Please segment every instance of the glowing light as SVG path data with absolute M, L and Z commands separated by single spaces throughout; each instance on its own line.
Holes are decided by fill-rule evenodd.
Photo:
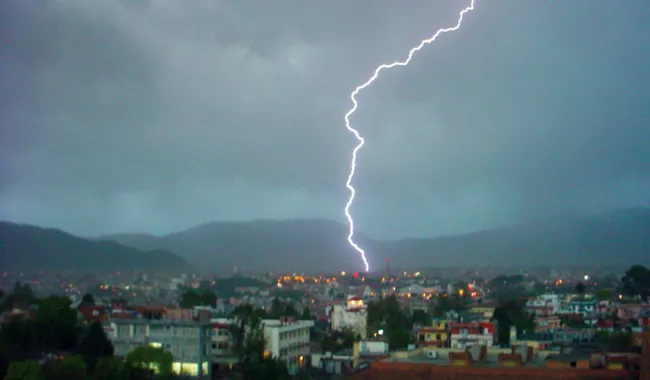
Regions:
M 439 29 L 432 37 L 423 40 L 415 47 L 410 50 L 407 59 L 403 61 L 396 61 L 389 64 L 382 64 L 376 68 L 373 75 L 365 82 L 357 87 L 350 95 L 353 105 L 351 109 L 346 113 L 344 117 L 346 128 L 352 133 L 359 142 L 353 150 L 349 174 L 346 182 L 346 186 L 350 193 L 350 195 L 346 204 L 344 210 L 349 226 L 348 242 L 360 255 L 365 266 L 365 271 L 369 272 L 369 264 L 365 252 L 354 240 L 354 222 L 350 212 L 350 208 L 356 196 L 356 190 L 352 185 L 352 181 L 356 172 L 356 162 L 358 151 L 362 148 L 365 143 L 364 139 L 356 129 L 351 126 L 350 118 L 358 108 L 358 104 L 356 97 L 360 91 L 366 88 L 376 80 L 382 70 L 392 68 L 398 66 L 407 66 L 413 58 L 414 54 L 425 46 L 435 41 L 441 34 L 458 30 L 462 23 L 464 15 L 468 12 L 473 10 L 475 0 L 471 0 L 471 4 L 460 12 L 459 17 L 455 26 L 446 28 Z

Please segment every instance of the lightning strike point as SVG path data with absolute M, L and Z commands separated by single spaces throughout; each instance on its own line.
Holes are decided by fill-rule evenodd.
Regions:
M 358 151 L 364 146 L 365 140 L 356 129 L 351 126 L 350 118 L 358 108 L 358 104 L 356 97 L 360 91 L 366 88 L 376 80 L 382 70 L 392 68 L 398 66 L 407 66 L 413 58 L 414 54 L 420 50 L 426 45 L 430 44 L 436 40 L 441 34 L 458 30 L 462 23 L 464 15 L 474 9 L 475 0 L 471 0 L 470 5 L 462 10 L 455 26 L 446 28 L 439 29 L 434 35 L 427 39 L 422 40 L 418 45 L 410 50 L 407 59 L 403 61 L 396 61 L 389 64 L 382 64 L 375 69 L 374 73 L 367 81 L 360 85 L 352 92 L 350 96 L 353 106 L 344 116 L 345 125 L 349 132 L 353 133 L 358 142 L 352 152 L 352 156 L 349 173 L 346 183 L 346 187 L 349 191 L 350 195 L 344 209 L 344 212 L 348 222 L 349 228 L 349 233 L 347 239 L 348 243 L 359 253 L 365 266 L 365 271 L 368 272 L 370 268 L 365 252 L 354 240 L 354 232 L 355 230 L 354 221 L 350 213 L 350 208 L 356 196 L 356 190 L 352 185 L 352 181 L 356 172 L 356 163 Z

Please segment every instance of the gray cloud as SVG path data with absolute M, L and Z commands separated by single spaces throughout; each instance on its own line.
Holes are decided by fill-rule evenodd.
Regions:
M 324 217 L 339 218 L 347 195 L 343 186 L 354 138 L 344 130 L 341 118 L 350 105 L 348 92 L 366 79 L 380 62 L 403 58 L 410 47 L 439 28 L 452 25 L 465 2 L 412 1 L 407 8 L 402 1 L 350 1 L 310 2 L 291 0 L 268 2 L 214 1 L 74 1 L 30 2 L 12 0 L 3 3 L 3 47 L 0 51 L 1 151 L 0 218 L 60 227 L 83 235 L 124 231 L 169 232 L 210 220 L 244 220 L 262 218 Z M 588 213 L 647 203 L 650 180 L 650 110 L 649 7 L 640 3 L 601 1 L 527 2 L 516 0 L 478 1 L 459 32 L 447 34 L 420 52 L 410 67 L 385 71 L 372 88 L 360 94 L 361 105 L 353 121 L 368 141 L 359 158 L 358 200 L 353 209 L 360 230 L 386 237 L 456 233 L 565 213 Z

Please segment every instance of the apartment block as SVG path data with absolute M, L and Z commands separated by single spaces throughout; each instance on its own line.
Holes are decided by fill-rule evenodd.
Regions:
M 138 319 L 113 319 L 111 323 L 111 329 L 109 336 L 113 344 L 116 356 L 125 356 L 135 348 L 145 345 L 160 347 L 171 353 L 174 358 L 171 371 L 178 375 L 205 378 L 211 378 L 211 338 L 212 332 L 210 323 L 181 320 L 162 319 L 158 320 Z

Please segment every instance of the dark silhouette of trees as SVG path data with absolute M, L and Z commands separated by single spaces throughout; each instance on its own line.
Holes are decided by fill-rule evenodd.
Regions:
M 66 297 L 51 296 L 41 301 L 35 316 L 36 332 L 41 347 L 52 350 L 63 350 L 70 351 L 74 350 L 78 342 L 77 313 L 75 309 L 71 308 L 71 301 Z
M 112 344 L 106 335 L 103 328 L 99 322 L 95 321 L 90 326 L 80 341 L 76 349 L 77 353 L 81 355 L 87 366 L 90 371 L 93 371 L 97 363 L 101 358 L 110 357 L 114 354 L 114 349 Z
M 20 361 L 12 362 L 8 369 L 7 373 L 4 377 L 4 380 L 45 380 L 45 375 L 42 368 L 36 361 L 32 360 L 28 360 L 24 361 Z
M 81 357 L 77 356 L 69 356 L 51 363 L 50 366 L 46 371 L 46 378 L 49 380 L 86 380 L 87 374 L 87 366 Z
M 136 368 L 151 370 L 155 373 L 165 376 L 171 375 L 172 369 L 173 356 L 170 352 L 166 351 L 162 348 L 145 345 L 146 346 L 141 346 L 134 349 L 126 355 L 126 361 L 127 365 Z
M 582 282 L 578 282 L 575 286 L 575 292 L 583 299 L 586 293 L 586 285 Z
M 530 332 L 534 330 L 534 317 L 525 311 L 522 303 L 512 300 L 505 300 L 500 303 L 500 305 L 495 308 L 492 320 L 497 321 L 497 337 L 500 344 L 508 344 L 510 341 L 510 328 L 514 326 L 517 330 L 519 336 L 520 335 L 525 332 Z
M 83 306 L 95 306 L 95 299 L 93 295 L 88 293 L 83 296 L 83 297 L 80 304 Z
M 621 293 L 627 296 L 639 298 L 646 302 L 650 296 L 650 269 L 640 265 L 635 265 L 630 268 L 621 279 Z
M 314 317 L 309 307 L 304 307 L 302 310 L 300 317 L 301 320 L 310 320 L 314 319 Z
M 182 296 L 181 300 L 179 304 L 181 308 L 192 308 L 196 306 L 207 306 L 216 307 L 217 301 L 216 295 L 207 289 L 202 290 L 204 291 L 199 292 L 191 290 L 185 292 Z
M 236 368 L 237 376 L 246 380 L 281 379 L 290 379 L 286 366 L 277 359 L 265 355 L 265 348 L 266 342 L 264 336 L 264 331 L 262 323 L 262 318 L 265 313 L 261 310 L 253 308 L 251 305 L 243 305 L 236 308 L 233 312 L 231 316 L 234 322 L 230 329 L 233 340 L 233 350 L 237 357 L 238 361 Z

